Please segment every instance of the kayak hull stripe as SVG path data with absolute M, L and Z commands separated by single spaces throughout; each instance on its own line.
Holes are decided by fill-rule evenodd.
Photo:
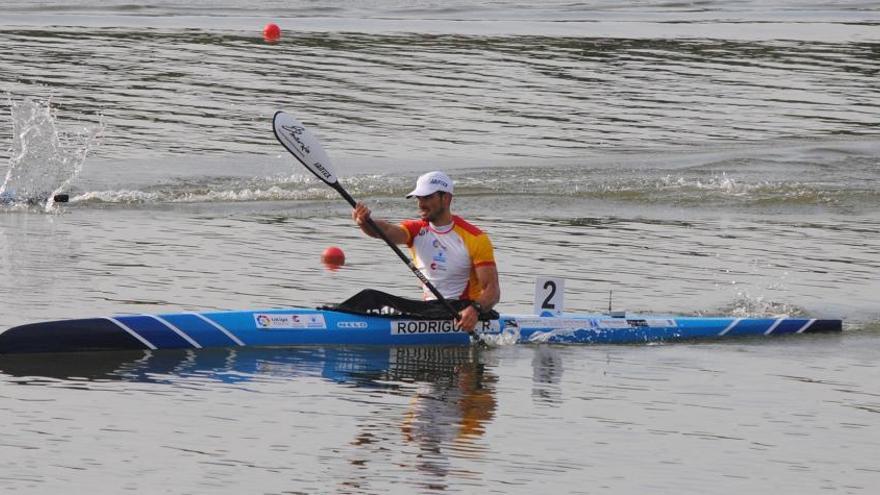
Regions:
M 113 323 L 136 339 L 145 345 L 148 349 L 155 350 L 158 348 L 148 340 L 132 329 L 121 321 L 115 318 L 110 317 L 106 319 Z
M 799 334 L 803 333 L 813 325 L 817 320 L 815 319 L 810 319 L 810 320 L 797 330 L 796 333 Z
M 243 342 L 231 332 L 215 321 L 211 319 L 204 315 L 197 313 L 185 313 L 187 314 L 182 316 L 194 316 L 205 323 L 218 330 L 225 336 L 229 338 L 234 344 L 242 346 L 246 344 Z
M 235 345 L 244 345 L 224 328 L 220 327 L 210 320 L 199 314 L 195 313 L 184 313 L 178 314 L 158 315 L 164 321 L 182 331 L 186 328 L 186 334 L 196 343 L 201 347 L 225 347 Z
M 742 320 L 742 318 L 737 318 L 726 327 L 723 331 L 718 334 L 720 336 L 724 336 L 728 333 L 739 324 Z
M 791 334 L 795 334 L 799 333 L 799 330 L 805 326 L 804 319 L 795 319 L 781 318 L 779 322 L 774 329 L 772 333 L 774 335 Z
M 771 329 L 776 322 L 776 319 L 762 318 L 739 318 L 738 321 L 725 335 L 729 337 L 751 335 L 767 335 L 767 331 Z
M 193 346 L 185 339 L 175 332 L 167 325 L 153 317 L 137 315 L 138 316 L 120 316 L 115 319 L 148 341 L 157 348 L 165 349 L 182 348 L 192 348 Z
M 161 323 L 167 326 L 185 340 L 190 343 L 193 347 L 198 348 L 202 348 L 202 346 L 187 334 L 185 333 L 179 328 L 170 322 L 160 316 L 144 315 L 155 319 Z
M 777 319 L 764 333 L 764 335 L 769 335 L 774 332 L 774 330 L 785 320 L 781 319 Z

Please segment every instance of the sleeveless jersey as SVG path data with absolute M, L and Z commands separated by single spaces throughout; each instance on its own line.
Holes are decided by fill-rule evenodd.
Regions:
M 493 247 L 487 235 L 479 229 L 457 216 L 453 216 L 453 222 L 448 226 L 437 227 L 425 220 L 407 220 L 400 224 L 407 232 L 407 244 L 410 248 L 415 265 L 420 269 L 445 298 L 474 300 L 479 296 L 482 290 L 476 275 L 475 267 L 495 264 Z M 437 299 L 426 286 L 423 290 L 425 300 Z

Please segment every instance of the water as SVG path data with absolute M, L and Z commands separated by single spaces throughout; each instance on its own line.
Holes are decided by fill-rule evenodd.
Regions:
M 796 315 L 844 318 L 843 335 L 648 346 L 596 347 L 515 346 L 492 349 L 271 349 L 4 357 L 0 361 L 0 488 L 43 494 L 74 486 L 93 492 L 411 493 L 415 492 L 706 493 L 801 492 L 868 493 L 878 482 L 878 350 L 880 326 L 880 89 L 877 85 L 880 9 L 872 2 L 519 2 L 260 2 L 94 2 L 6 2 L 0 7 L 1 177 L 12 177 L 39 201 L 0 205 L 0 328 L 41 320 L 128 313 L 321 305 L 370 286 L 403 295 L 419 293 L 414 278 L 383 244 L 364 239 L 351 224 L 346 204 L 286 155 L 269 130 L 272 113 L 282 108 L 306 122 L 324 143 L 346 188 L 386 219 L 413 216 L 415 206 L 402 198 L 421 172 L 441 167 L 456 179 L 456 210 L 492 234 L 501 273 L 504 312 L 529 312 L 535 276 L 565 275 L 567 309 L 578 311 L 613 309 L 691 314 Z M 326 271 L 317 260 L 328 245 L 342 246 L 349 262 L 341 271 Z M 259 31 L 270 20 L 283 27 L 281 42 L 266 45 Z M 69 204 L 45 202 L 54 191 L 70 193 Z

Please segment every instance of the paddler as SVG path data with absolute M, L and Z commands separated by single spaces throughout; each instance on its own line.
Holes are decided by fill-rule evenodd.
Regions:
M 459 328 L 469 332 L 474 330 L 481 314 L 485 316 L 500 300 L 500 287 L 492 243 L 486 233 L 458 216 L 452 214 L 453 182 L 449 176 L 440 171 L 433 171 L 422 175 L 417 179 L 415 187 L 405 198 L 416 198 L 420 218 L 409 220 L 396 224 L 373 218 L 374 222 L 393 243 L 407 245 L 410 249 L 414 263 L 447 300 L 459 311 Z M 380 237 L 366 224 L 371 215 L 370 208 L 358 201 L 351 217 L 364 233 L 372 237 Z M 439 303 L 433 293 L 425 287 L 423 291 L 426 308 L 436 307 Z M 375 294 L 382 294 L 375 291 L 366 291 Z

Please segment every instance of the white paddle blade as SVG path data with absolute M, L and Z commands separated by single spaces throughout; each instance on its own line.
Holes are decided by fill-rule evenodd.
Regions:
M 282 145 L 316 176 L 327 184 L 335 184 L 337 180 L 328 156 L 318 141 L 304 125 L 296 119 L 288 114 L 278 110 L 275 115 L 273 121 L 273 129 L 276 137 Z

